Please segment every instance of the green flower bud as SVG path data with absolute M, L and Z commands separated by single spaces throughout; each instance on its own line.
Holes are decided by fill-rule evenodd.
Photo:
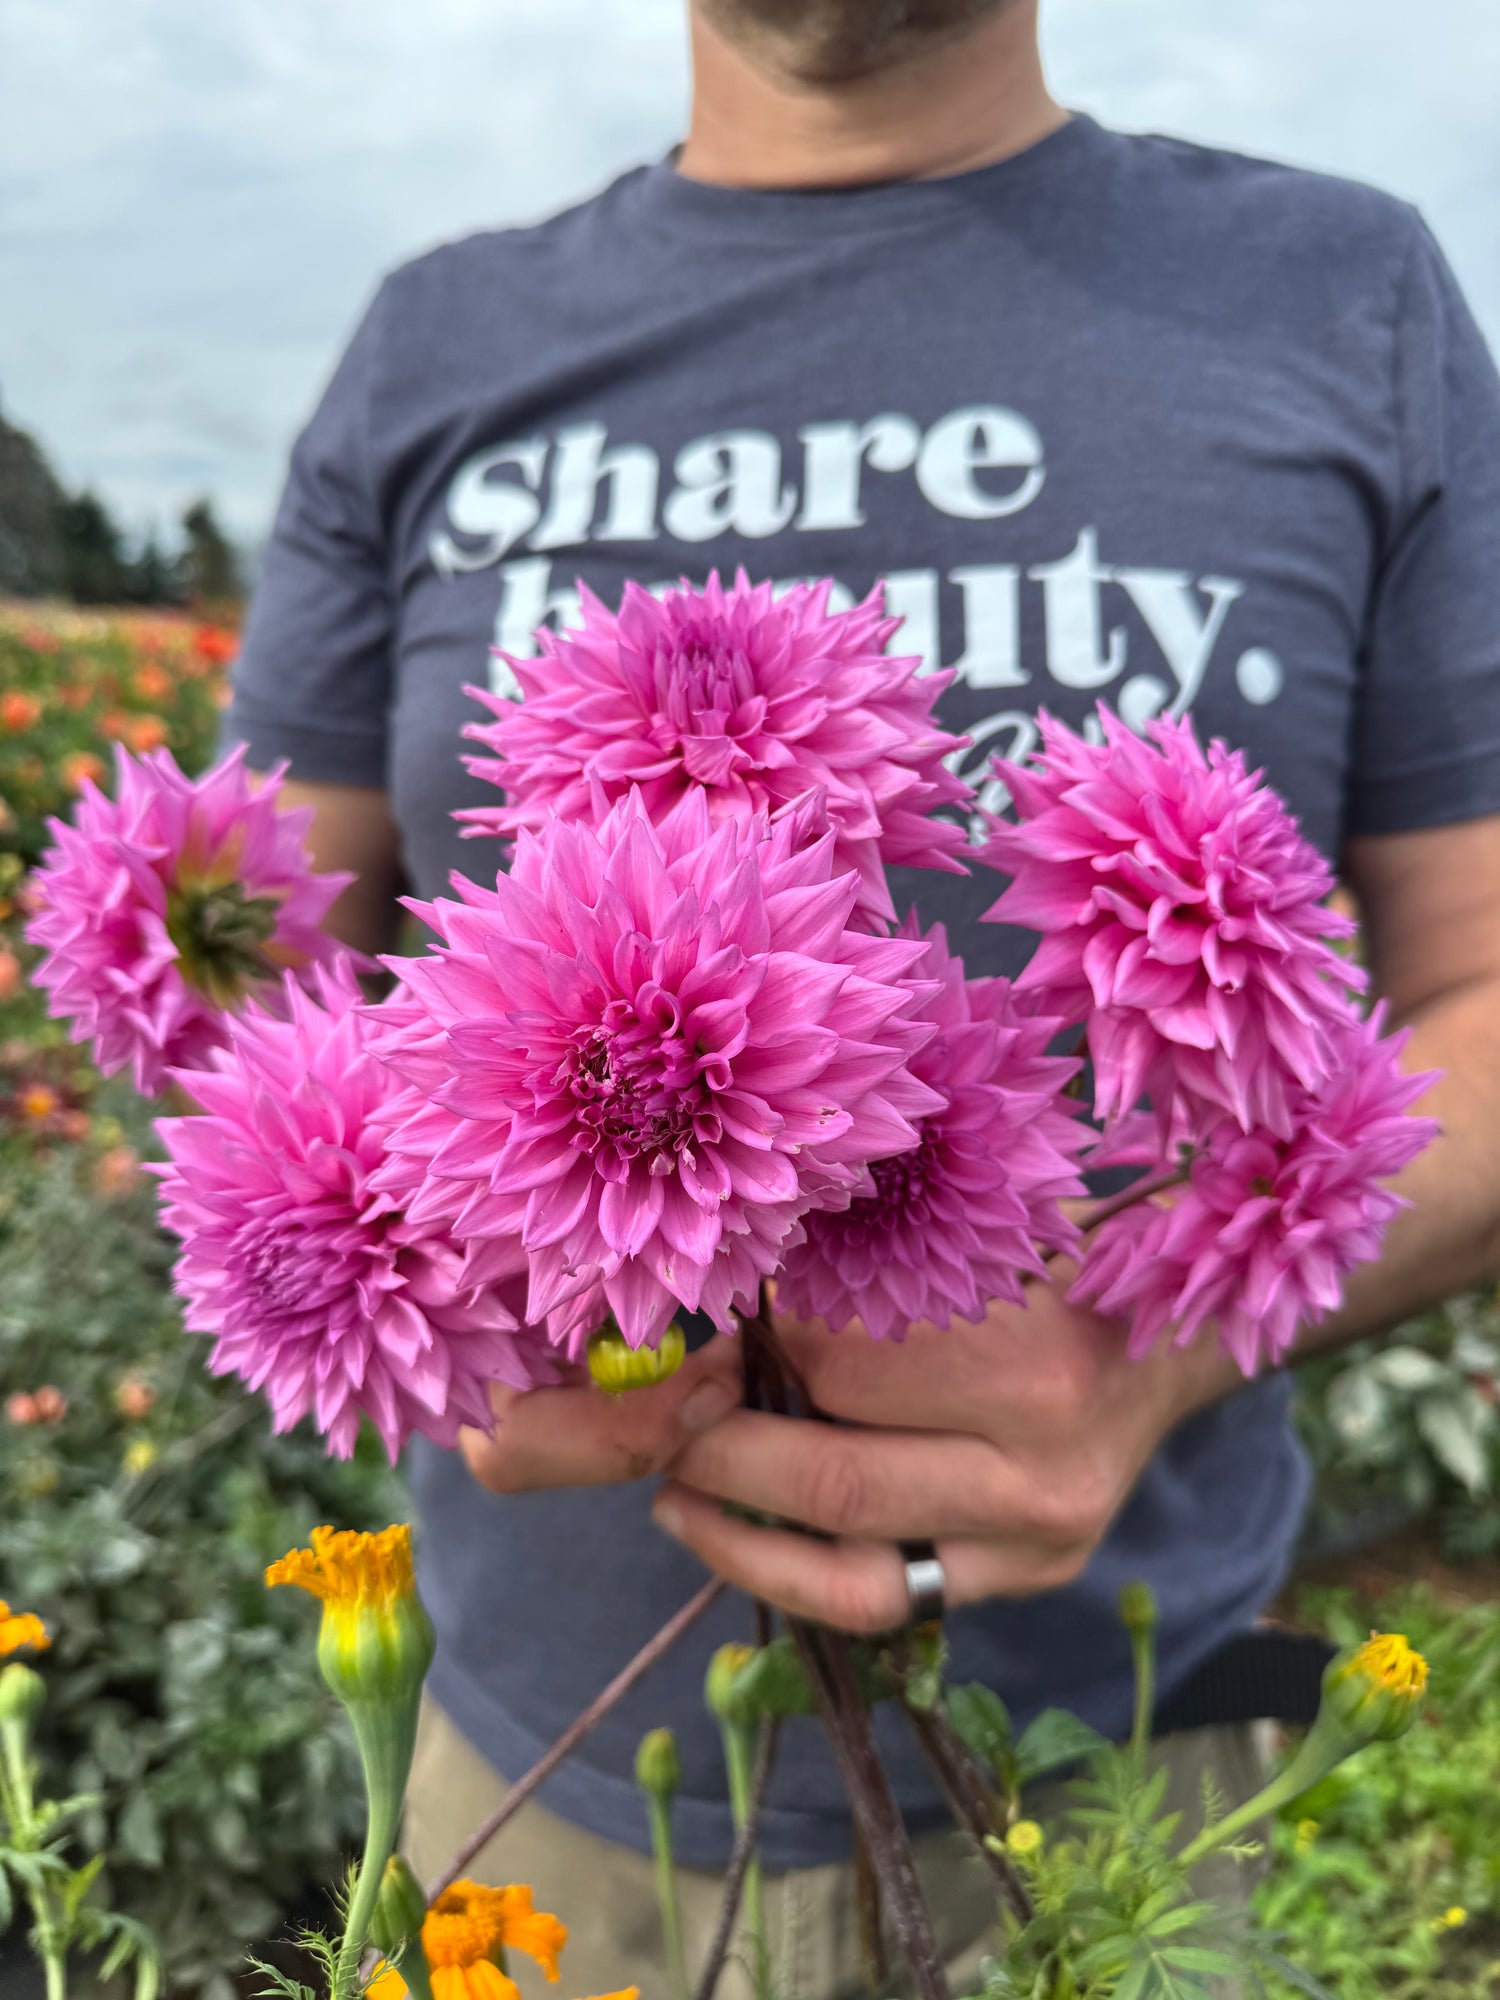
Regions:
M 0 1671 L 0 1724 L 19 1724 L 28 1731 L 45 1703 L 47 1691 L 44 1679 L 30 1667 L 20 1661 L 13 1661 Z
M 1143 1581 L 1135 1581 L 1126 1584 L 1119 1593 L 1118 1604 L 1119 1615 L 1128 1632 L 1135 1634 L 1154 1633 L 1158 1623 L 1158 1608 L 1155 1596 L 1149 1584 Z
M 401 1855 L 394 1855 L 387 1861 L 382 1878 L 379 1896 L 371 1922 L 370 1941 L 382 1952 L 395 1953 L 420 1936 L 427 1911 L 423 1891 L 410 1866 Z
M 613 1322 L 608 1323 L 592 1336 L 587 1349 L 588 1370 L 597 1386 L 613 1396 L 666 1382 L 680 1369 L 686 1353 L 686 1336 L 678 1323 L 670 1323 L 657 1347 L 631 1348 Z
M 659 1728 L 646 1733 L 641 1742 L 636 1756 L 635 1773 L 638 1786 L 651 1797 L 668 1801 L 676 1794 L 680 1781 L 680 1761 L 674 1733 L 668 1728 Z
M 739 1689 L 738 1683 L 743 1670 L 755 1656 L 756 1648 L 745 1644 L 727 1643 L 715 1652 L 710 1662 L 705 1685 L 705 1698 L 708 1708 L 723 1724 L 743 1726 L 755 1720 L 753 1709 Z
M 1323 1708 L 1360 1747 L 1370 1742 L 1396 1740 L 1413 1724 L 1428 1680 L 1427 1663 L 1401 1635 L 1374 1634 L 1362 1646 L 1346 1649 L 1331 1662 L 1323 1678 Z

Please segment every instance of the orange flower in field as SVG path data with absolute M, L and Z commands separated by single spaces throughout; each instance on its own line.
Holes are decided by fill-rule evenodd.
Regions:
M 16 1391 L 6 1398 L 4 1408 L 7 1422 L 19 1427 L 30 1427 L 42 1421 L 35 1397 L 25 1391 Z
M 128 717 L 120 731 L 121 738 L 129 749 L 139 754 L 144 754 L 159 747 L 166 741 L 168 730 L 164 719 L 155 713 Z
M 95 1192 L 106 1201 L 120 1200 L 131 1194 L 141 1182 L 143 1175 L 139 1156 L 129 1144 L 120 1144 L 101 1153 L 93 1168 L 92 1183 Z
M 101 717 L 99 726 L 103 734 L 111 740 L 121 739 L 133 718 L 118 709 L 110 709 Z
M 519 1988 L 499 1967 L 498 1958 L 507 1946 L 524 1952 L 538 1963 L 550 1981 L 558 1980 L 558 1958 L 568 1932 L 556 1917 L 534 1910 L 532 1890 L 524 1884 L 495 1889 L 462 1879 L 443 1891 L 429 1909 L 420 1938 L 429 1969 L 434 2000 L 519 2000 Z M 386 1966 L 370 1988 L 371 2000 L 397 2000 L 409 1990 L 398 1971 Z
M 78 751 L 67 754 L 61 761 L 60 774 L 67 789 L 73 791 L 79 790 L 86 779 L 97 783 L 104 777 L 106 768 L 102 759 L 96 754 L 85 751 Z
M 72 712 L 77 712 L 86 707 L 92 698 L 94 691 L 86 682 L 70 682 L 57 689 L 56 698 L 59 705 Z
M 22 986 L 22 971 L 20 963 L 15 954 L 4 946 L 0 946 L 0 1002 L 13 999 Z
M 132 1420 L 140 1420 L 149 1414 L 156 1400 L 156 1393 L 152 1385 L 140 1377 L 128 1376 L 121 1379 L 115 1390 L 116 1405 L 122 1415 Z
M 59 1099 L 57 1093 L 48 1085 L 42 1082 L 34 1082 L 25 1086 L 19 1093 L 16 1101 L 22 1116 L 27 1122 L 39 1125 L 49 1120 L 59 1109 Z
M 135 689 L 142 699 L 154 703 L 165 702 L 173 693 L 173 683 L 170 675 L 157 663 L 148 659 L 139 668 L 135 677 Z
M 18 690 L 10 690 L 0 697 L 0 727 L 10 734 L 23 734 L 35 727 L 42 714 L 42 703 L 37 696 Z
M 13 1612 L 8 1603 L 0 1599 L 0 1658 L 24 1648 L 42 1652 L 50 1647 L 50 1638 L 41 1620 L 34 1614 Z
M 44 1384 L 35 1391 L 34 1398 L 38 1421 L 45 1423 L 60 1423 L 66 1417 L 69 1405 L 65 1394 L 54 1385 Z
M 198 628 L 194 636 L 194 646 L 200 658 L 213 665 L 226 665 L 234 658 L 239 648 L 238 634 L 222 628 L 205 625 Z

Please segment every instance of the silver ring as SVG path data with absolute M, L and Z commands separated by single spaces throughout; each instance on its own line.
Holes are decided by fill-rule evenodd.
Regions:
M 904 1563 L 904 1578 L 910 1606 L 910 1621 L 916 1625 L 937 1622 L 943 1618 L 946 1607 L 946 1575 L 932 1540 L 912 1540 L 899 1543 L 898 1548 Z

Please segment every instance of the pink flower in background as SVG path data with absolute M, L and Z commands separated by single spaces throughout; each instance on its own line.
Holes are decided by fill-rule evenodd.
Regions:
M 392 1458 L 414 1430 L 451 1447 L 462 1424 L 490 1427 L 488 1385 L 493 1379 L 521 1389 L 552 1376 L 542 1343 L 520 1332 L 500 1293 L 465 1281 L 461 1254 L 443 1231 L 415 1227 L 371 1181 L 385 1157 L 381 1122 L 397 1083 L 370 1051 L 372 1024 L 351 977 L 323 971 L 314 997 L 286 978 L 283 1019 L 253 1004 L 227 1024 L 227 1045 L 211 1054 L 209 1069 L 175 1074 L 207 1115 L 158 1120 L 171 1162 L 160 1169 L 163 1221 L 183 1242 L 174 1277 L 189 1329 L 213 1337 L 210 1372 L 235 1375 L 268 1396 L 279 1432 L 311 1413 L 335 1455 L 351 1454 L 363 1413 L 372 1418 Z
M 318 926 L 348 876 L 312 874 L 305 846 L 312 810 L 278 812 L 279 771 L 254 791 L 239 750 L 197 780 L 188 780 L 165 750 L 138 760 L 121 750 L 116 757 L 116 798 L 109 800 L 89 781 L 84 784 L 72 824 L 51 820 L 54 841 L 32 879 L 41 904 L 26 933 L 46 953 L 34 979 L 49 994 L 49 1014 L 70 1021 L 73 1041 L 93 1041 L 95 1060 L 106 1075 L 132 1064 L 136 1086 L 146 1096 L 158 1093 L 172 1067 L 200 1068 L 224 1039 L 226 1010 L 236 1009 L 259 983 L 278 987 L 282 968 L 304 971 L 341 950 Z
M 426 1101 L 391 1133 L 392 1163 L 377 1185 L 427 1184 L 407 1208 L 412 1220 L 445 1219 L 472 1245 L 471 1275 L 510 1274 L 523 1247 L 531 1278 L 527 1317 L 576 1354 L 610 1311 L 631 1345 L 655 1344 L 680 1303 L 708 1311 L 727 1333 L 735 1303 L 754 1307 L 761 1278 L 773 1273 L 812 1204 L 846 1201 L 868 1163 L 914 1144 L 918 1119 L 942 1103 L 906 1066 L 933 1031 L 910 1017 L 921 992 L 906 979 L 923 946 L 846 930 L 858 884 L 837 869 L 833 832 L 812 838 L 815 801 L 769 822 L 765 814 L 712 821 L 704 793 L 693 789 L 654 825 L 638 793 L 613 809 L 596 829 L 555 819 L 540 836 L 521 833 L 512 870 L 491 891 L 458 881 L 459 900 L 418 907 L 447 948 L 428 958 L 392 962 L 407 990 L 381 1011 L 393 1024 L 376 1046 Z
M 1044 714 L 1041 763 L 1004 769 L 1020 821 L 996 824 L 984 859 L 1014 878 L 986 917 L 1039 930 L 1042 942 L 1017 983 L 1048 1011 L 1086 1022 L 1099 1117 L 1118 1119 L 1149 1092 L 1165 1132 L 1176 1110 L 1200 1131 L 1227 1113 L 1245 1127 L 1290 1134 L 1297 1099 L 1329 1077 L 1337 1045 L 1353 1015 L 1345 990 L 1365 982 L 1325 941 L 1352 934 L 1352 922 L 1322 906 L 1333 877 L 1275 794 L 1220 742 L 1202 752 L 1187 720 L 1153 722 L 1148 744 L 1101 708 L 1105 742 L 1093 746 Z
M 934 983 L 917 1012 L 938 1033 L 911 1061 L 911 1071 L 945 1101 L 920 1121 L 917 1147 L 871 1166 L 872 1188 L 841 1211 L 808 1215 L 804 1242 L 790 1251 L 778 1287 L 778 1304 L 801 1317 L 820 1317 L 837 1330 L 858 1317 L 876 1339 L 899 1338 L 918 1320 L 946 1327 L 953 1315 L 977 1320 L 990 1299 L 1021 1300 L 1023 1276 L 1044 1270 L 1037 1245 L 1071 1249 L 1078 1233 L 1057 1206 L 1061 1198 L 1085 1194 L 1075 1158 L 1093 1135 L 1059 1093 L 1080 1064 L 1044 1053 L 1062 1022 L 1026 1013 L 1005 978 L 964 979 L 961 961 L 949 955 L 943 926 L 932 928 L 914 976 Z
M 752 586 L 742 571 L 728 592 L 714 575 L 701 592 L 685 584 L 660 599 L 631 582 L 617 616 L 584 589 L 582 630 L 539 634 L 540 657 L 509 661 L 526 697 L 521 704 L 472 688 L 496 718 L 464 731 L 494 754 L 467 759 L 470 770 L 506 789 L 508 804 L 458 813 L 474 832 L 506 834 L 540 827 L 550 815 L 593 822 L 634 786 L 654 819 L 661 817 L 690 787 L 704 787 L 713 817 L 775 809 L 813 789 L 822 789 L 837 837 L 839 864 L 859 874 L 862 910 L 876 919 L 894 919 L 881 864 L 962 871 L 963 827 L 928 817 L 938 807 L 967 804 L 973 794 L 942 762 L 968 740 L 945 733 L 932 718 L 935 701 L 952 679 L 950 671 L 919 678 L 916 658 L 890 658 L 883 650 L 900 623 L 885 616 L 879 589 L 852 611 L 829 613 L 827 582 L 796 586 L 777 597 L 769 583 Z
M 1189 1181 L 1170 1207 L 1143 1202 L 1106 1221 L 1091 1238 L 1072 1297 L 1130 1321 L 1130 1352 L 1140 1356 L 1170 1328 L 1184 1345 L 1209 1321 L 1245 1375 L 1286 1355 L 1303 1323 L 1315 1323 L 1341 1304 L 1343 1280 L 1356 1265 L 1376 1258 L 1387 1222 L 1406 1203 L 1382 1183 L 1402 1170 L 1436 1135 L 1436 1120 L 1409 1115 L 1407 1107 L 1436 1080 L 1435 1074 L 1402 1075 L 1396 1061 L 1408 1033 L 1382 1038 L 1383 1007 L 1366 1022 L 1356 1022 L 1333 1044 L 1333 1072 L 1319 1090 L 1292 1107 L 1293 1136 L 1286 1139 L 1264 1129 L 1245 1132 L 1226 1118 L 1211 1132 L 1191 1168 Z

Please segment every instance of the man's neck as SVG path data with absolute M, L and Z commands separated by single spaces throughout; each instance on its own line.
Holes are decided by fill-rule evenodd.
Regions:
M 692 180 L 750 188 L 834 186 L 943 177 L 964 172 L 1021 153 L 1067 121 L 1067 114 L 1047 90 L 1037 44 L 1037 0 L 1017 0 L 969 32 L 879 73 L 840 85 L 808 84 L 778 70 L 770 50 L 751 53 L 722 36 L 694 7 L 691 16 L 694 82 L 690 128 L 676 165 Z

